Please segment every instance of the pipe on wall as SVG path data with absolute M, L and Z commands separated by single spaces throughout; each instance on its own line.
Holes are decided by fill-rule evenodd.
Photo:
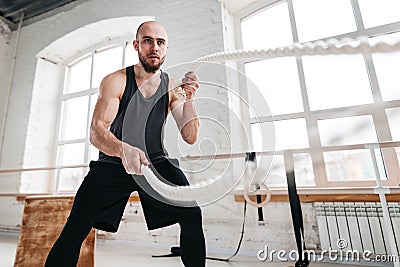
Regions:
M 16 39 L 14 48 L 13 57 L 12 61 L 10 78 L 8 86 L 6 91 L 6 95 L 5 99 L 6 101 L 4 106 L 3 117 L 1 123 L 1 134 L 0 153 L 0 166 L 1 166 L 3 151 L 4 139 L 6 122 L 7 118 L 9 101 L 10 101 L 10 95 L 13 84 L 14 78 L 17 55 L 22 24 L 24 17 L 25 13 L 23 12 L 22 12 L 18 26 Z

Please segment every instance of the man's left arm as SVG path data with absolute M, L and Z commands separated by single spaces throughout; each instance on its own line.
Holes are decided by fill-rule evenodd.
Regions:
M 198 79 L 197 75 L 193 72 L 188 72 L 182 80 L 181 88 L 184 90 L 186 99 L 184 100 L 175 94 L 175 90 L 172 91 L 171 98 L 170 107 L 174 118 L 180 131 L 181 135 L 185 142 L 189 144 L 193 144 L 196 142 L 200 125 L 199 120 L 195 106 L 194 101 L 194 97 L 199 87 Z

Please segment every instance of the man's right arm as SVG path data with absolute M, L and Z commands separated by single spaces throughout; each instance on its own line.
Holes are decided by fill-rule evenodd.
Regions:
M 122 71 L 118 71 L 106 76 L 102 81 L 100 85 L 98 99 L 93 114 L 90 131 L 90 142 L 101 151 L 107 155 L 121 158 L 124 166 L 127 172 L 140 174 L 140 164 L 148 165 L 149 164 L 145 156 L 144 152 L 137 148 L 129 145 L 116 138 L 114 134 L 109 129 L 109 127 L 115 118 L 117 114 L 121 97 L 124 91 L 126 80 L 126 74 Z

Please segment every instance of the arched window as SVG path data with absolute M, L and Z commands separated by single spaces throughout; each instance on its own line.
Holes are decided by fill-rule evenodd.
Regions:
M 400 118 L 400 78 L 396 73 L 400 66 L 400 52 L 388 54 L 367 54 L 288 57 L 244 62 L 245 73 L 257 86 L 268 102 L 272 115 L 266 116 L 259 121 L 252 120 L 252 128 L 261 127 L 273 119 L 276 132 L 276 150 L 281 151 L 291 149 L 304 150 L 294 154 L 295 170 L 298 185 L 310 187 L 345 186 L 362 186 L 373 185 L 375 180 L 373 157 L 364 144 L 381 142 L 400 141 L 400 130 L 398 122 Z M 363 0 L 330 1 L 308 0 L 286 0 L 282 1 L 268 1 L 267 5 L 246 10 L 240 15 L 241 49 L 265 49 L 312 41 L 366 36 L 371 45 L 381 41 L 391 42 L 400 40 L 400 2 L 393 0 L 382 2 Z M 387 185 L 397 185 L 399 181 L 399 168 L 400 148 L 374 148 L 380 175 Z M 286 182 L 283 155 L 277 155 L 272 171 L 275 178 L 268 181 L 272 186 L 284 186 Z M 255 134 L 253 138 L 256 144 L 260 137 Z M 249 102 L 253 100 L 249 91 Z
M 66 64 L 60 104 L 61 109 L 59 131 L 57 145 L 57 166 L 86 165 L 92 160 L 96 160 L 98 156 L 98 150 L 89 143 L 89 130 L 91 118 L 98 94 L 100 83 L 104 76 L 124 67 L 137 63 L 138 59 L 131 42 L 127 43 L 99 48 L 85 55 Z M 59 174 L 59 192 L 75 190 L 79 185 L 84 174 L 84 168 L 63 168 Z

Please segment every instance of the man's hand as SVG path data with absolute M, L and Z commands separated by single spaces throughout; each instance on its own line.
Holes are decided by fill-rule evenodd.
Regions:
M 142 164 L 146 166 L 150 164 L 146 157 L 145 153 L 143 151 L 136 147 L 134 147 L 126 143 L 123 143 L 123 154 L 121 158 L 122 160 L 123 165 L 127 173 L 141 175 L 141 166 Z
M 182 80 L 182 84 L 181 86 L 182 88 L 185 92 L 186 96 L 186 100 L 190 100 L 193 99 L 197 90 L 200 86 L 198 81 L 198 77 L 196 73 L 192 71 L 190 71 L 186 73 L 184 78 Z

